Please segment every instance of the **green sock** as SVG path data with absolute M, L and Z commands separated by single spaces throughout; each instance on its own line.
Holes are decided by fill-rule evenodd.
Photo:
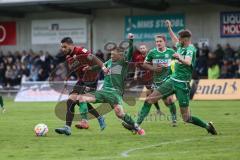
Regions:
M 208 124 L 199 118 L 195 116 L 191 116 L 190 119 L 190 121 L 189 122 L 195 125 L 199 126 L 203 128 L 206 128 L 207 130 Z
M 148 103 L 149 102 L 144 102 L 144 104 L 142 108 L 141 109 L 141 110 L 138 115 L 137 124 L 139 124 L 140 125 L 143 121 L 150 111 L 151 107 L 152 104 Z
M 175 103 L 171 103 L 173 104 L 168 105 L 169 110 L 170 110 L 172 121 L 175 121 L 177 119 L 176 112 L 176 107 Z
M 83 102 L 80 102 L 79 105 L 79 109 L 81 117 L 81 119 L 86 119 L 87 120 L 88 119 L 87 115 L 88 111 L 87 103 Z
M 135 122 L 130 115 L 126 114 L 125 114 L 122 120 L 128 124 L 134 126 Z
M 4 106 L 3 101 L 3 99 L 1 95 L 0 98 L 0 106 L 3 107 Z

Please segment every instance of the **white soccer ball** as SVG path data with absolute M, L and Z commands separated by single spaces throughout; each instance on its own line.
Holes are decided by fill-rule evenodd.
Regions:
M 34 133 L 35 131 L 36 136 L 44 136 L 48 133 L 48 129 L 47 125 L 46 125 L 42 123 L 41 124 L 37 124 L 34 128 Z

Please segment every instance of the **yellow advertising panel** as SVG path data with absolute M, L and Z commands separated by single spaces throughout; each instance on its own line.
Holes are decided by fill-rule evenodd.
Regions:
M 240 79 L 219 79 L 217 80 L 200 80 L 195 94 L 193 98 L 193 100 L 235 100 L 239 99 L 240 101 Z

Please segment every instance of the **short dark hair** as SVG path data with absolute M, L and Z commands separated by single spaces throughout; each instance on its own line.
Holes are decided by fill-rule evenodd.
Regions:
M 114 48 L 112 51 L 115 51 L 122 54 L 124 53 L 124 49 L 119 47 Z
M 162 38 L 166 43 L 166 36 L 163 34 L 159 34 L 155 35 L 155 39 L 158 38 Z
M 73 44 L 73 41 L 71 37 L 64 37 L 61 41 L 61 43 L 64 43 Z
M 187 29 L 185 29 L 178 32 L 179 37 L 184 38 L 190 38 L 192 35 L 191 31 Z

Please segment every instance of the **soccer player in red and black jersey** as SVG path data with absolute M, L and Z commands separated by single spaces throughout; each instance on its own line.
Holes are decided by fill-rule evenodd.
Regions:
M 133 62 L 134 62 L 136 67 L 135 71 L 134 80 L 138 80 L 136 81 L 139 82 L 143 83 L 139 85 L 141 85 L 143 84 L 149 91 L 147 94 L 149 94 L 153 91 L 151 91 L 152 79 L 153 75 L 152 75 L 151 71 L 144 69 L 142 66 L 144 62 L 146 55 L 147 57 L 148 50 L 146 45 L 145 44 L 141 44 L 139 47 L 139 52 L 136 52 L 133 56 Z M 155 105 L 157 111 L 158 112 L 156 113 L 161 115 L 165 113 L 161 112 L 160 107 L 157 101 L 154 105 Z
M 70 37 L 66 37 L 61 40 L 61 48 L 62 52 L 66 55 L 66 60 L 69 66 L 70 70 L 75 72 L 78 77 L 78 81 L 71 92 L 70 91 L 69 97 L 66 103 L 67 103 L 66 124 L 64 127 L 55 129 L 56 132 L 60 134 L 71 135 L 71 127 L 74 116 L 74 108 L 77 103 L 78 103 L 77 98 L 78 94 L 83 94 L 86 90 L 88 88 L 94 88 L 96 87 L 96 83 L 94 83 L 90 86 L 85 83 L 90 82 L 96 82 L 97 80 L 97 74 L 91 73 L 85 73 L 83 70 L 84 67 L 88 65 L 93 65 L 94 63 L 101 67 L 104 73 L 108 73 L 108 70 L 104 65 L 102 61 L 92 54 L 86 48 L 80 47 L 74 45 L 72 40 Z M 82 110 L 86 110 L 89 109 L 89 112 L 99 119 L 98 120 L 101 128 L 102 129 L 106 128 L 105 127 L 105 123 L 103 117 L 99 115 L 97 111 L 88 103 L 86 104 L 79 104 L 81 109 L 81 107 L 88 107 Z M 83 122 L 76 126 L 81 127 L 87 129 L 88 125 L 87 121 L 83 121 Z

